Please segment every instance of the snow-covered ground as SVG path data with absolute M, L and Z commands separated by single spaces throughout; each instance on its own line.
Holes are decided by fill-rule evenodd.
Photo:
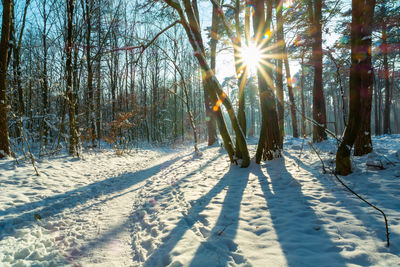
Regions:
M 75 159 L 65 156 L 50 157 L 38 161 L 38 166 L 41 176 L 36 176 L 29 162 L 16 166 L 12 159 L 0 161 L 0 266 L 241 266 L 400 266 L 400 135 L 374 138 L 374 154 L 353 158 L 355 172 L 343 179 L 351 188 L 388 214 L 391 246 L 386 248 L 386 235 L 383 217 L 343 188 L 331 174 L 323 174 L 320 161 L 307 143 L 300 139 L 286 138 L 283 158 L 257 165 L 253 162 L 249 168 L 243 169 L 229 165 L 227 154 L 218 147 L 202 147 L 203 156 L 195 156 L 190 147 L 178 149 L 143 149 L 128 155 L 117 156 L 114 151 L 84 153 L 84 159 Z M 315 146 L 329 169 L 334 167 L 335 141 L 331 140 Z M 382 163 L 384 170 L 366 166 L 366 162 Z M 251 152 L 254 156 L 255 143 L 250 141 Z

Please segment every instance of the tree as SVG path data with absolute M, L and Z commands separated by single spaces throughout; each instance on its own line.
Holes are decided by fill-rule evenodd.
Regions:
M 258 143 L 256 154 L 256 163 L 260 163 L 262 155 L 266 159 L 271 160 L 276 157 L 280 156 L 281 143 L 280 138 L 280 134 L 274 94 L 272 78 L 272 69 L 267 65 L 271 65 L 270 60 L 266 62 L 262 61 L 257 71 L 258 83 L 262 117 L 259 142 Z M 257 45 L 261 51 L 268 51 L 269 38 L 271 34 L 272 6 L 273 6 L 272 0 L 267 1 L 267 11 L 265 13 L 264 0 L 254 0 L 253 26 L 255 34 L 255 40 Z
M 91 40 L 92 24 L 93 8 L 93 1 L 85 0 L 85 2 L 82 6 L 84 11 L 84 18 L 86 22 L 87 31 L 86 32 L 86 52 L 87 72 L 88 74 L 87 79 L 87 83 L 89 103 L 88 107 L 87 107 L 89 115 L 88 117 L 89 121 L 88 126 L 93 147 L 96 146 L 96 140 L 97 138 L 95 128 L 95 119 L 94 98 L 93 75 L 92 65 L 91 48 L 92 45 Z
M 75 0 L 67 0 L 67 20 L 66 53 L 66 75 L 67 79 L 66 84 L 67 87 L 66 94 L 68 104 L 69 126 L 69 154 L 75 156 L 78 152 L 78 137 L 76 125 L 75 112 L 75 99 L 73 91 L 72 78 L 72 71 L 73 73 L 72 64 L 73 36 L 73 25 L 75 4 Z
M 313 100 L 313 120 L 319 125 L 315 124 L 313 126 L 313 141 L 318 142 L 327 139 L 327 135 L 325 131 L 326 125 L 326 113 L 325 100 L 323 86 L 323 77 L 322 79 L 323 69 L 322 36 L 322 0 L 308 0 L 308 5 L 309 17 L 312 25 L 310 30 L 312 39 L 312 61 L 314 68 Z
M 285 49 L 284 40 L 283 18 L 282 13 L 282 0 L 278 0 L 276 3 L 276 34 L 277 48 L 276 73 L 276 93 L 277 97 L 278 117 L 278 122 L 280 129 L 280 139 L 281 147 L 283 144 L 283 139 L 285 134 L 284 131 L 284 101 L 283 78 L 283 71 L 284 47 Z
M 216 141 L 217 137 L 216 128 L 216 123 L 214 114 L 212 111 L 212 107 L 208 90 L 204 90 L 204 98 L 206 114 L 207 127 L 208 139 L 208 144 L 209 146 L 213 145 Z M 211 37 L 210 44 L 210 67 L 215 74 L 216 62 L 216 52 L 218 40 L 218 29 L 219 21 L 217 11 L 217 7 L 213 5 L 212 20 L 211 30 L 210 37 Z
M 283 77 L 282 60 L 284 61 L 285 72 L 286 76 L 286 83 L 288 88 L 288 92 L 290 104 L 290 110 L 292 123 L 292 127 L 293 137 L 298 137 L 297 121 L 296 114 L 296 110 L 294 98 L 292 82 L 289 62 L 288 57 L 288 52 L 287 50 L 284 32 L 284 22 L 282 14 L 283 6 L 283 1 L 278 0 L 276 9 L 277 9 L 276 15 L 277 25 L 277 31 L 278 47 L 280 48 L 278 62 L 278 69 L 277 67 L 278 75 L 277 77 L 278 81 L 278 91 L 277 89 L 279 102 L 278 109 L 279 121 L 281 129 L 282 141 L 284 136 L 284 111 L 283 88 Z
M 391 133 L 390 124 L 390 105 L 391 101 L 390 96 L 390 77 L 388 59 L 388 53 L 387 32 L 387 24 L 384 19 L 381 25 L 382 35 L 382 42 L 383 64 L 383 68 L 385 84 L 385 103 L 384 107 L 383 126 L 383 133 L 385 134 L 389 134 Z
M 180 22 L 184 28 L 191 45 L 194 51 L 194 54 L 202 70 L 203 83 L 205 90 L 208 90 L 213 107 L 213 111 L 215 112 L 219 129 L 223 139 L 225 148 L 226 148 L 232 162 L 235 161 L 233 144 L 226 127 L 220 107 L 222 103 L 226 108 L 238 141 L 238 148 L 243 156 L 241 166 L 246 167 L 250 164 L 250 160 L 246 141 L 242 129 L 241 129 L 229 98 L 223 90 L 214 73 L 208 64 L 205 58 L 205 52 L 198 17 L 197 1 L 190 2 L 189 0 L 183 0 L 184 7 L 184 11 L 178 2 L 170 0 L 166 0 L 166 3 L 171 7 L 176 10 L 180 18 Z
M 352 0 L 351 46 L 351 58 L 350 81 L 350 108 L 348 124 L 345 130 L 343 138 L 339 146 L 336 156 L 336 173 L 343 175 L 348 175 L 351 171 L 351 164 L 350 157 L 351 149 L 361 128 L 361 117 L 370 114 L 369 95 L 373 81 L 373 72 L 370 52 L 372 41 L 372 23 L 374 15 L 375 0 Z M 367 112 L 367 114 L 363 113 L 361 112 Z
M 8 105 L 7 98 L 7 84 L 8 50 L 10 34 L 11 14 L 11 0 L 4 0 L 3 3 L 2 26 L 0 45 L 0 158 L 10 155 L 10 151 L 9 136 L 8 128 L 7 105 Z

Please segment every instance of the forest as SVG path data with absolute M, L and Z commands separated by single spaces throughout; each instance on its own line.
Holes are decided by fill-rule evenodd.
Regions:
M 0 79 L 0 264 L 7 266 L 398 266 L 400 260 L 400 0 L 361 0 L 1 0 Z

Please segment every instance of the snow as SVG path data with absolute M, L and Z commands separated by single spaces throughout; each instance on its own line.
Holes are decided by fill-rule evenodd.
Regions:
M 286 138 L 284 151 L 281 158 L 258 165 L 253 162 L 248 169 L 229 164 L 229 157 L 220 147 L 200 145 L 202 156 L 195 155 L 190 146 L 178 149 L 160 148 L 144 149 L 120 156 L 111 150 L 83 153 L 84 158 L 78 160 L 63 155 L 45 158 L 36 163 L 42 176 L 35 176 L 32 166 L 27 162 L 17 166 L 12 159 L 0 160 L 0 266 L 299 266 L 400 266 L 400 135 L 386 135 L 373 139 L 374 153 L 361 157 L 353 157 L 354 173 L 341 179 L 352 189 L 383 210 L 388 216 L 391 246 L 386 248 L 386 236 L 383 216 L 345 190 L 331 174 L 323 174 L 320 159 L 303 139 Z M 314 145 L 329 171 L 334 168 L 336 140 L 330 140 Z M 366 166 L 368 160 L 383 162 L 384 170 Z M 256 140 L 248 140 L 252 156 L 256 148 Z

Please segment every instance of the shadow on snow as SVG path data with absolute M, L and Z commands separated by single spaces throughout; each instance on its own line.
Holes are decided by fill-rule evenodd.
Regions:
M 279 159 L 269 163 L 267 170 L 274 192 L 270 190 L 267 176 L 263 172 L 264 167 L 253 164 L 247 169 L 241 169 L 233 165 L 228 171 L 210 191 L 193 203 L 191 208 L 163 240 L 167 240 L 155 250 L 145 262 L 143 266 L 165 266 L 171 263 L 170 253 L 188 230 L 192 228 L 197 221 L 201 220 L 200 213 L 205 210 L 207 205 L 223 190 L 227 190 L 220 214 L 215 225 L 206 240 L 201 243 L 189 266 L 226 266 L 232 259 L 236 265 L 246 263 L 246 259 L 236 253 L 238 247 L 234 240 L 237 233 L 242 196 L 247 185 L 250 173 L 257 176 L 268 206 L 269 211 L 279 242 L 289 266 L 296 266 L 313 262 L 324 263 L 328 262 L 337 265 L 343 265 L 344 261 L 327 232 L 308 202 L 306 197 L 302 194 L 300 186 L 289 186 L 298 183 L 286 169 L 284 159 Z M 301 209 L 294 215 L 291 204 L 301 202 Z M 268 254 L 265 259 L 268 264 Z M 220 261 L 215 262 L 216 258 Z M 218 257 L 213 256 L 218 254 Z
M 147 169 L 129 173 L 125 173 L 119 176 L 92 183 L 82 187 L 58 195 L 47 197 L 41 200 L 12 207 L 0 212 L 0 216 L 5 216 L 15 214 L 19 214 L 15 217 L 7 218 L 0 220 L 0 241 L 6 236 L 12 236 L 15 230 L 24 227 L 28 226 L 34 222 L 34 215 L 38 214 L 43 218 L 56 215 L 68 208 L 73 208 L 79 205 L 81 205 L 92 199 L 97 198 L 102 195 L 109 195 L 126 189 L 155 175 L 164 169 L 172 165 L 187 155 L 182 155 L 166 161 L 164 161 Z M 13 224 L 13 228 L 6 233 L 4 230 L 9 224 Z

